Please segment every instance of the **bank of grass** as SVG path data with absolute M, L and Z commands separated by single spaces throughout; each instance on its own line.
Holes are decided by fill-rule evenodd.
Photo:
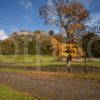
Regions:
M 13 66 L 24 66 L 22 67 L 31 66 L 35 67 L 34 66 L 36 67 L 37 66 L 41 66 L 56 65 L 65 65 L 65 62 L 60 61 L 59 62 L 57 57 L 55 57 L 45 55 L 44 56 L 38 55 L 27 55 L 29 56 L 25 55 L 7 55 L 5 56 L 1 55 L 0 58 L 0 65 L 4 65 L 7 66 L 5 65 L 10 66 L 8 65 Z
M 59 67 L 66 66 L 66 62 L 64 61 L 58 60 L 58 58 L 56 57 L 49 56 L 33 55 L 28 56 L 24 55 L 26 56 L 20 55 L 10 55 L 2 56 L 1 54 L 0 59 L 0 72 L 11 72 L 28 74 L 28 76 L 31 72 L 31 75 L 35 75 L 33 74 L 36 73 L 30 70 L 25 70 L 25 67 L 39 67 L 37 66 L 44 67 L 56 67 L 61 66 Z M 90 79 L 96 80 L 100 80 L 100 74 L 93 73 L 89 73 L 85 75 L 80 73 L 81 74 L 77 73 L 79 74 L 75 73 L 71 73 L 70 76 L 71 77 Z M 88 61 L 87 64 L 87 68 L 88 66 L 91 67 L 100 67 L 100 61 Z M 73 65 L 71 66 L 78 67 L 82 67 L 84 66 L 84 62 L 73 62 Z M 59 77 L 60 74 L 62 77 L 63 73 L 59 73 L 59 76 L 55 71 L 55 74 L 53 74 L 55 77 L 56 73 Z M 64 75 L 67 77 L 70 75 L 66 73 Z M 8 68 L 5 66 L 9 66 L 9 68 Z M 41 74 L 43 74 L 42 71 Z
M 87 65 L 85 66 L 90 67 L 100 67 L 100 61 L 87 61 Z M 84 62 L 73 62 L 73 66 L 79 66 L 77 67 L 81 66 L 79 67 L 84 66 Z
M 40 61 L 41 62 L 47 62 L 45 61 L 49 62 L 47 61 L 53 61 L 57 58 L 55 57 L 44 55 L 0 55 L 0 61 L 3 62 L 13 63 L 13 62 L 17 63 L 15 62 L 31 62 L 35 63 Z
M 26 94 L 22 93 L 18 91 L 16 91 L 9 87 L 2 84 L 0 84 L 0 100 L 39 100 L 35 98 L 33 98 L 33 97 Z
M 30 66 L 32 67 L 36 66 L 34 67 L 38 66 L 42 66 L 40 67 L 44 66 L 48 67 L 46 66 L 54 66 L 52 65 L 59 66 L 64 66 L 67 64 L 65 63 L 67 62 L 63 61 L 57 59 L 59 58 L 45 55 L 44 56 L 42 55 L 7 55 L 3 56 L 5 55 L 0 55 L 0 66 L 4 65 L 7 66 L 18 66 L 27 67 Z M 97 60 L 92 61 L 94 60 L 90 61 L 91 60 L 87 61 L 87 66 L 92 67 L 92 66 L 96 67 L 100 67 L 100 61 L 95 61 Z M 82 62 L 73 62 L 72 66 L 73 65 L 74 66 L 78 66 L 79 67 L 84 66 L 84 61 Z

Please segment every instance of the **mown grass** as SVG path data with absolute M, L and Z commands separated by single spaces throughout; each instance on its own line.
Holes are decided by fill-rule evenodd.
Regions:
M 66 63 L 65 61 L 58 60 L 58 58 L 56 57 L 48 56 L 34 55 L 9 55 L 3 56 L 5 55 L 0 55 L 0 65 L 4 65 L 7 66 L 5 65 L 10 66 L 24 66 L 22 67 L 30 66 L 34 67 L 35 66 L 42 66 L 40 67 L 45 66 L 51 66 L 49 65 L 53 66 L 51 65 L 61 66 L 59 65 L 63 66 L 67 64 Z M 92 66 L 96 67 L 100 67 L 100 61 L 93 60 L 95 61 L 91 60 L 93 61 L 87 61 L 87 66 L 92 67 Z M 84 61 L 80 62 L 73 62 L 73 64 L 71 65 L 76 66 L 81 66 L 79 67 L 84 66 Z
M 30 55 L 26 56 L 28 55 L 23 56 L 25 55 L 12 55 L 8 56 L 10 55 L 6 56 L 8 55 L 4 56 L 1 55 L 0 58 L 0 65 L 4 65 L 17 66 L 25 66 L 23 67 L 28 66 L 41 66 L 56 65 L 65 65 L 65 62 L 60 61 L 59 62 L 57 57 L 47 56 L 35 55 L 31 56 L 33 55 L 28 56 Z
M 1 69 L 0 67 L 0 73 L 1 71 L 5 72 L 9 72 L 24 73 L 26 74 L 33 73 L 33 71 L 25 69 L 25 67 L 38 67 L 36 66 L 45 67 L 49 67 L 47 66 L 51 67 L 66 66 L 66 62 L 64 61 L 58 60 L 58 58 L 57 57 L 47 56 L 35 55 L 31 55 L 25 56 L 27 55 L 23 56 L 25 55 L 10 55 L 2 56 L 1 54 L 0 59 L 0 65 Z M 94 74 L 92 73 L 93 74 L 90 73 L 84 76 L 83 74 L 77 75 L 76 74 L 78 73 L 74 74 L 73 75 L 73 76 L 77 76 L 79 79 L 79 77 L 83 78 L 87 78 L 100 80 L 100 75 L 95 73 Z M 88 66 L 91 67 L 100 67 L 100 61 L 96 61 L 97 60 L 93 61 L 87 61 L 87 68 Z M 76 62 L 74 61 L 72 65 L 72 66 L 77 67 L 82 67 L 84 66 L 84 62 Z M 8 67 L 12 66 L 11 68 L 7 68 L 4 66 L 10 66 Z
M 52 61 L 56 59 L 55 57 L 49 56 L 33 55 L 0 55 L 0 61 L 3 62 L 9 62 L 7 63 L 14 62 L 35 62 L 35 64 L 37 60 L 37 62 L 41 61 L 40 62 L 48 61 L 46 62 L 51 61 Z
M 0 100 L 36 100 L 38 99 L 34 98 L 33 97 L 26 94 L 22 93 L 18 91 L 16 91 L 9 87 L 2 84 L 0 84 Z
M 94 67 L 100 67 L 100 61 L 87 61 L 87 68 L 88 66 L 91 67 L 93 66 Z M 73 62 L 73 66 L 84 66 L 84 62 Z

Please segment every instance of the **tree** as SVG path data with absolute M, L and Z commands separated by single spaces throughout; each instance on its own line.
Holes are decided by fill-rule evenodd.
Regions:
M 85 52 L 87 57 L 91 57 L 92 57 L 92 55 L 90 56 L 88 53 L 88 49 L 87 51 L 88 47 L 88 43 L 91 42 L 92 39 L 95 39 L 92 43 L 91 46 L 90 50 L 91 49 L 90 53 L 91 52 L 93 54 L 93 57 L 99 57 L 100 57 L 100 40 L 98 40 L 94 38 L 97 37 L 99 38 L 99 35 L 95 34 L 97 33 L 91 32 L 87 32 L 87 34 L 82 37 L 82 46 Z
M 86 33 L 85 32 L 86 27 L 84 23 L 88 16 L 89 16 L 88 12 L 84 7 L 81 2 L 80 2 L 76 0 L 52 0 L 52 5 L 48 4 L 42 6 L 39 10 L 40 17 L 43 18 L 46 24 L 53 24 L 61 28 L 62 29 L 64 29 L 67 37 L 66 42 L 70 44 L 74 42 L 76 38 L 81 36 Z M 69 47 L 69 49 L 69 55 L 70 57 L 70 53 L 71 51 Z M 68 63 L 71 62 L 69 59 Z
M 28 55 L 26 54 L 33 55 L 40 54 L 44 55 L 48 55 L 52 54 L 52 51 L 50 49 L 51 45 L 50 40 L 50 36 L 44 31 L 38 30 L 34 32 L 30 32 L 32 33 L 30 35 L 29 32 L 26 31 L 24 32 L 28 34 L 24 34 L 20 32 L 21 33 L 16 33 L 15 35 L 15 33 L 7 39 L 0 42 L 0 54 L 7 55 L 12 55 L 16 54 L 21 55 Z
M 92 38 L 98 36 L 93 32 L 87 32 L 87 34 L 85 34 L 82 38 L 82 47 L 85 52 L 87 57 L 89 57 L 87 49 L 87 45 L 88 43 Z
M 82 57 L 84 53 L 80 47 L 79 49 L 79 47 L 76 43 L 70 44 L 70 45 L 65 43 L 61 41 L 60 42 L 60 37 L 56 36 L 52 36 L 54 37 L 51 37 L 51 48 L 53 51 L 53 55 L 55 55 L 60 58 L 61 57 L 67 57 L 68 55 L 69 54 L 65 52 L 69 50 L 69 46 L 70 48 L 72 53 L 71 54 L 73 58 L 78 58 L 76 57 L 81 56 Z
M 54 31 L 55 30 L 51 30 L 48 32 L 50 36 L 53 36 L 55 34 Z
M 97 40 L 95 41 L 94 42 L 92 45 L 92 49 L 91 47 L 92 50 L 91 50 L 94 57 L 99 58 L 100 58 L 100 40 Z
M 11 55 L 15 53 L 15 47 L 14 43 L 10 40 L 5 40 L 0 43 L 1 51 L 0 49 L 0 54 L 5 55 Z

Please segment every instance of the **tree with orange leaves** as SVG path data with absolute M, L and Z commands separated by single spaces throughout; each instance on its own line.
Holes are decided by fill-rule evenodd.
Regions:
M 86 10 L 82 4 L 82 3 L 77 0 L 52 0 L 52 4 L 50 5 L 51 4 L 47 4 L 41 7 L 39 10 L 40 17 L 43 18 L 46 24 L 53 24 L 65 30 L 66 32 L 67 39 L 66 39 L 67 41 L 66 42 L 70 44 L 74 43 L 76 38 L 81 36 L 85 34 L 85 31 L 86 27 L 84 23 L 87 18 L 89 15 L 88 11 Z M 70 48 L 69 47 L 68 54 L 69 52 L 69 57 L 71 52 Z M 71 62 L 71 60 L 67 60 L 69 64 L 70 61 Z M 72 63 L 70 63 L 69 68 L 70 69 L 71 64 Z

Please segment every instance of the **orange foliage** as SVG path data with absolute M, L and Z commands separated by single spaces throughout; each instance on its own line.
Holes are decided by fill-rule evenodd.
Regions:
M 51 43 L 52 47 L 51 47 L 53 51 L 53 55 L 55 55 L 61 57 L 67 57 L 69 53 L 65 51 L 68 51 L 70 49 L 72 57 L 77 58 L 75 57 L 80 57 L 84 55 L 84 53 L 80 47 L 77 47 L 79 46 L 75 43 L 69 44 L 62 43 L 54 37 L 51 37 Z
M 81 3 L 77 2 L 72 4 L 71 4 L 67 6 L 63 5 L 64 4 L 60 5 L 59 9 L 62 14 L 65 14 L 66 12 L 67 15 L 74 16 L 74 18 L 81 20 L 83 20 L 88 17 L 88 13 L 86 9 L 84 9 L 84 7 Z

